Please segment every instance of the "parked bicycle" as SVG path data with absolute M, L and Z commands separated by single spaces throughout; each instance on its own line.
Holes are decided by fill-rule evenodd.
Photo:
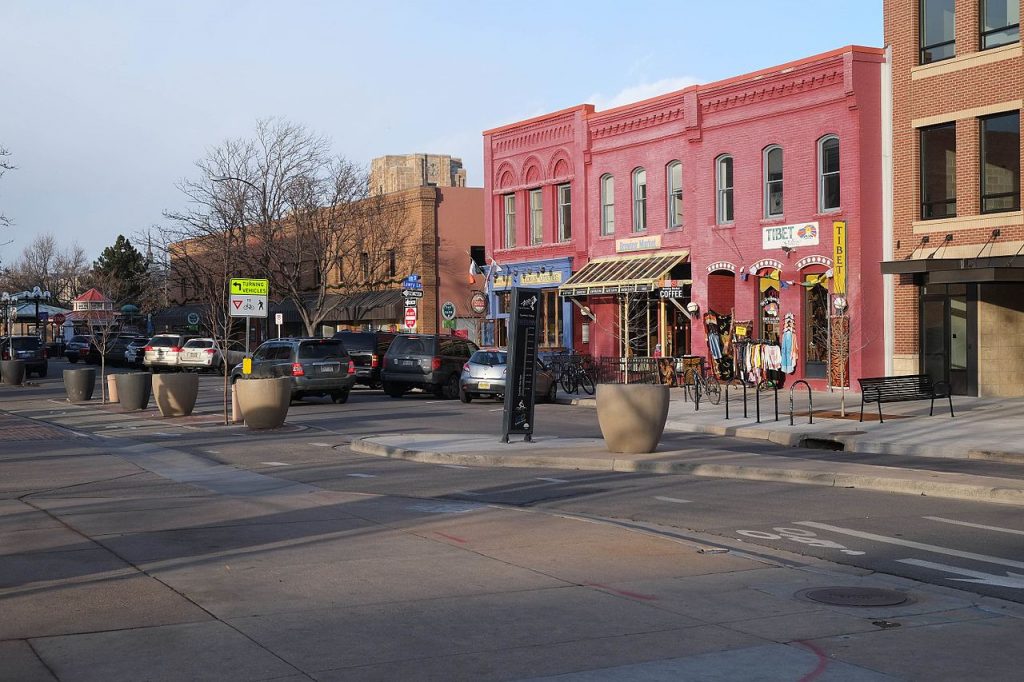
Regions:
M 699 370 L 695 368 L 691 368 L 684 371 L 683 384 L 686 400 L 696 400 L 698 390 L 702 399 L 716 405 L 721 401 L 721 387 L 717 378 L 706 370 Z
M 595 392 L 595 384 L 592 378 L 584 367 L 582 360 L 579 356 L 573 356 L 564 366 L 559 377 L 559 384 L 564 392 L 569 393 L 577 393 L 581 388 L 587 395 L 593 395 Z

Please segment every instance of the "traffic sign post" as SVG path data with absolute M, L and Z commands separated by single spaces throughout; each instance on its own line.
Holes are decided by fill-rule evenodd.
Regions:
M 275 313 L 275 321 L 277 328 L 277 335 L 280 340 L 281 337 L 281 327 L 283 323 L 283 313 Z
M 406 327 L 414 330 L 417 323 L 417 308 L 410 306 L 405 308 L 404 322 Z
M 250 328 L 249 317 L 268 318 L 269 279 L 233 278 L 229 281 L 228 290 L 229 295 L 228 312 L 229 317 L 240 317 L 245 318 L 245 351 L 248 356 L 250 345 Z

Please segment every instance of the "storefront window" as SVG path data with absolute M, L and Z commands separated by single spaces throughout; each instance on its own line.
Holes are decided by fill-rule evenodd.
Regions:
M 541 302 L 540 321 L 538 325 L 539 348 L 559 348 L 564 347 L 561 325 L 561 305 L 557 288 L 542 291 Z
M 805 376 L 819 378 L 825 377 L 828 354 L 829 334 L 829 319 L 828 314 L 829 296 L 823 275 L 819 274 L 804 275 L 804 305 L 803 354 L 805 365 Z

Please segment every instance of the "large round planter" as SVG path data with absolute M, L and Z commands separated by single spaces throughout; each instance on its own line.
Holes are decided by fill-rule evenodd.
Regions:
M 84 368 L 80 369 L 67 369 L 63 370 L 63 379 L 67 400 L 72 403 L 88 402 L 91 398 L 95 389 L 96 379 L 96 372 L 95 368 Z
M 147 372 L 134 372 L 116 375 L 117 390 L 120 404 L 125 411 L 143 410 L 147 408 L 151 392 L 151 375 Z
M 649 453 L 655 450 L 663 433 L 669 408 L 670 393 L 668 385 L 640 384 L 598 384 L 596 394 L 597 417 L 608 451 L 619 453 Z
M 234 387 L 245 424 L 251 429 L 268 429 L 280 427 L 284 424 L 291 400 L 292 380 L 289 376 L 279 378 L 251 379 L 240 379 L 235 383 Z
M 160 412 L 163 417 L 176 417 L 187 416 L 192 413 L 198 396 L 199 380 L 198 374 L 190 373 L 177 373 L 173 374 L 153 374 L 152 379 L 152 386 L 154 399 Z
M 23 385 L 26 373 L 24 360 L 4 360 L 0 362 L 0 375 L 2 375 L 2 382 L 7 385 Z

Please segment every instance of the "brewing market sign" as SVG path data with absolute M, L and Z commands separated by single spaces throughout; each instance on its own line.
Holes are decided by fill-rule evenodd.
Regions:
M 509 323 L 509 345 L 503 421 L 503 443 L 509 443 L 509 434 L 524 434 L 524 441 L 531 442 L 534 428 L 535 389 L 537 356 L 537 325 L 540 302 L 540 290 L 516 287 L 512 289 L 511 304 L 512 311 Z

